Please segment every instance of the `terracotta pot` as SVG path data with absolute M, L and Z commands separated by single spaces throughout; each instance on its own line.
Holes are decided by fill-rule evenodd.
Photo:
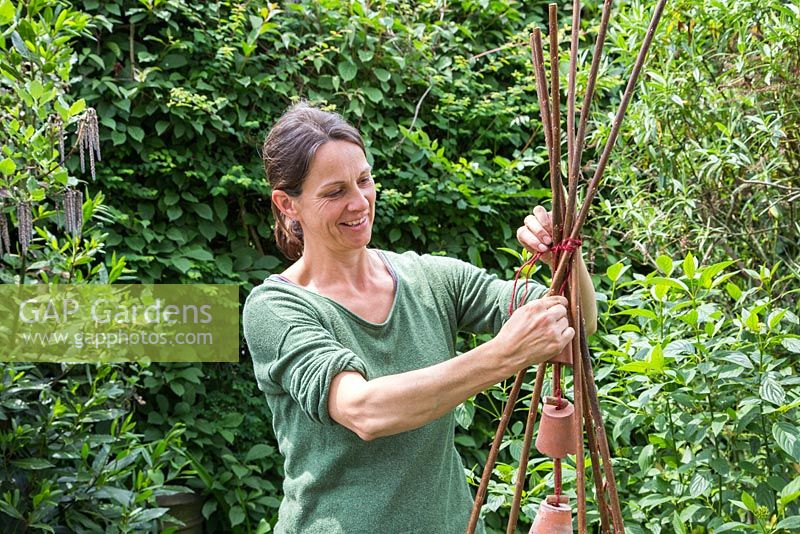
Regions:
M 194 493 L 180 493 L 172 495 L 156 497 L 156 501 L 159 506 L 169 508 L 168 514 L 183 523 L 183 526 L 176 522 L 168 519 L 162 521 L 161 528 L 176 527 L 175 533 L 186 534 L 203 534 L 204 528 L 204 519 L 202 515 L 202 509 L 204 502 L 204 498 Z
M 533 524 L 528 534 L 573 534 L 571 507 L 567 504 L 551 504 L 544 500 L 540 506 Z
M 552 364 L 556 363 L 560 363 L 566 365 L 573 365 L 572 344 L 568 343 L 564 348 L 561 353 L 547 361 Z
M 576 453 L 577 440 L 575 435 L 574 408 L 568 400 L 562 400 L 563 406 L 559 409 L 556 405 L 545 404 L 542 412 L 535 445 L 538 451 L 551 458 L 564 458 L 568 455 Z

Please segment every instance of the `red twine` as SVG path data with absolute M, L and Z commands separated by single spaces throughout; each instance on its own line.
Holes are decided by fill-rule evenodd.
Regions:
M 512 314 L 525 300 L 528 294 L 528 284 L 530 271 L 533 266 L 542 256 L 544 252 L 537 252 L 520 267 L 515 273 L 511 299 L 509 306 L 509 314 Z M 549 252 L 553 252 L 555 264 L 557 264 L 561 252 L 572 252 L 582 245 L 582 239 L 565 238 L 562 242 L 555 244 L 551 247 Z M 516 300 L 517 286 L 519 279 L 524 271 L 524 291 L 519 300 Z M 557 295 L 563 295 L 566 284 L 569 278 L 569 272 L 558 291 Z

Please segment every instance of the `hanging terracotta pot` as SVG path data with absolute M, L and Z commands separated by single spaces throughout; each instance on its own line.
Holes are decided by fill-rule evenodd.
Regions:
M 554 404 L 545 403 L 542 413 L 535 444 L 538 451 L 551 458 L 565 458 L 568 454 L 576 454 L 577 439 L 575 435 L 574 406 L 568 401 L 562 398 L 560 407 Z
M 554 364 L 555 363 L 559 363 L 567 365 L 573 365 L 572 344 L 568 343 L 560 353 L 549 360 L 548 359 L 548 363 Z
M 572 511 L 570 506 L 566 503 L 566 499 L 555 499 L 551 496 L 541 503 L 535 519 L 528 534 L 573 534 L 572 521 Z

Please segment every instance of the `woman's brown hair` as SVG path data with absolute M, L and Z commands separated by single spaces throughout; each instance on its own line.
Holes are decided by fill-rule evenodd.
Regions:
M 359 132 L 337 113 L 323 111 L 303 101 L 290 107 L 274 125 L 265 140 L 262 150 L 262 158 L 267 179 L 272 189 L 285 191 L 289 196 L 296 197 L 302 193 L 302 187 L 317 151 L 324 143 L 335 140 L 347 141 L 356 144 L 366 153 L 364 142 Z M 287 221 L 285 216 L 273 203 L 272 210 L 276 222 L 274 232 L 277 246 L 290 261 L 299 259 L 303 251 L 303 231 L 298 221 Z

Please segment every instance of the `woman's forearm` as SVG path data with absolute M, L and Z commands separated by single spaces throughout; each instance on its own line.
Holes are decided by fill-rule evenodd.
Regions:
M 461 355 L 430 367 L 393 375 L 386 376 L 367 381 L 359 373 L 347 372 L 337 375 L 332 384 L 329 399 L 329 413 L 334 420 L 351 429 L 363 439 L 368 440 L 391 435 L 418 428 L 445 415 L 470 397 L 512 375 L 515 370 L 504 363 L 504 358 L 493 342 L 490 341 Z
M 581 303 L 581 308 L 584 320 L 587 336 L 591 336 L 597 329 L 597 312 L 596 297 L 593 282 L 584 261 L 582 253 L 579 256 L 579 265 L 578 267 L 580 279 Z

